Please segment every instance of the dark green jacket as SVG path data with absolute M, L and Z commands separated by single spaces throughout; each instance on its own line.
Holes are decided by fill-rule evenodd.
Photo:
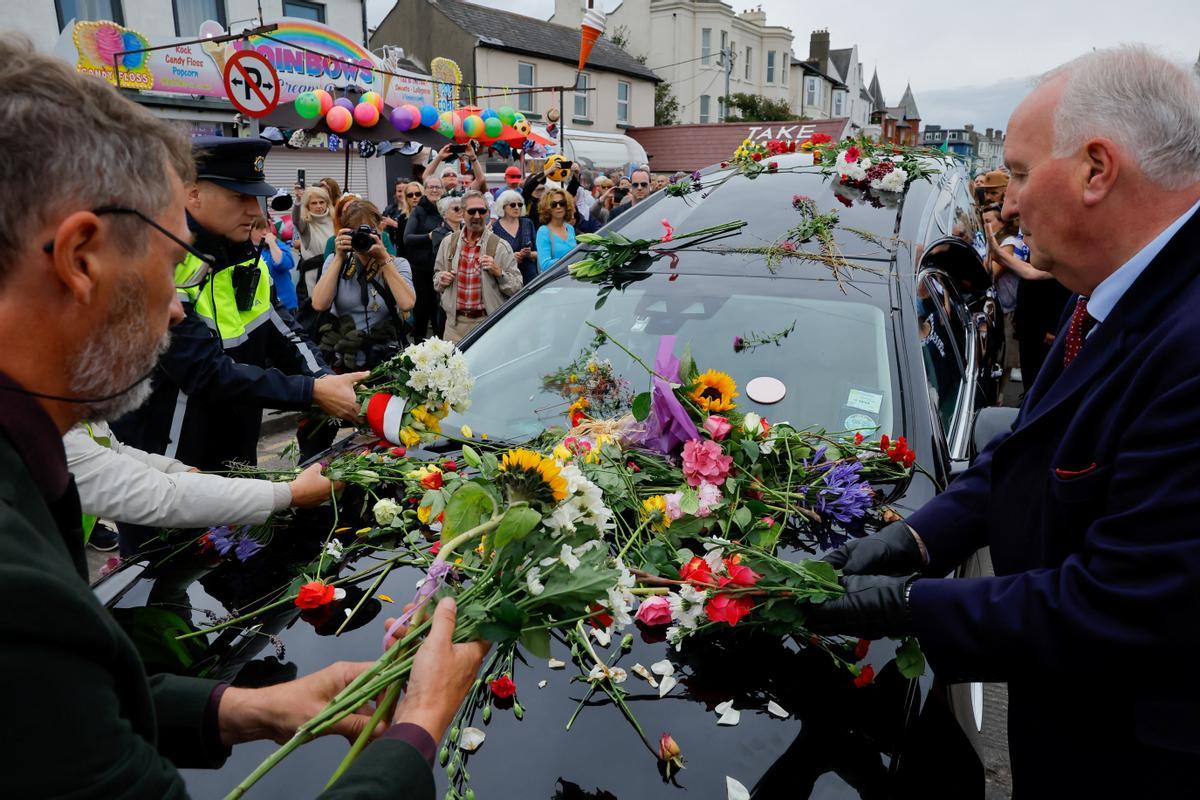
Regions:
M 93 595 L 88 584 L 77 491 L 68 475 L 59 433 L 47 415 L 28 397 L 0 390 L 0 685 L 3 689 L 0 762 L 5 798 L 184 798 L 187 792 L 176 767 L 219 767 L 228 754 L 215 735 L 215 707 L 209 708 L 216 681 L 162 675 L 148 678 L 132 642 Z M 393 739 L 383 739 L 372 744 L 335 788 L 320 796 L 324 798 L 434 798 L 431 767 L 411 744 Z M 0 373 L 0 387 L 16 386 Z

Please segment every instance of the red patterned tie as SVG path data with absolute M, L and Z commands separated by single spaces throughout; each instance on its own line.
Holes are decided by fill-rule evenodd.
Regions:
M 1088 333 L 1095 324 L 1096 320 L 1087 313 L 1087 298 L 1079 297 L 1068 327 L 1063 358 L 1063 368 L 1067 368 L 1075 360 L 1083 346 Z

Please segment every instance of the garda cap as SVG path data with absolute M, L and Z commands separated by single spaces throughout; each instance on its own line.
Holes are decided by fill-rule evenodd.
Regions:
M 232 191 L 251 196 L 270 197 L 277 193 L 277 189 L 266 181 L 264 171 L 265 159 L 271 148 L 271 143 L 259 137 L 241 138 L 214 136 L 194 137 L 192 142 L 198 180 L 209 181 Z

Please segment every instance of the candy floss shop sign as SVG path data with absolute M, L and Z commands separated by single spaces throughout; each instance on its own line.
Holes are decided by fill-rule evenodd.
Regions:
M 280 102 L 289 102 L 298 94 L 315 88 L 344 87 L 351 84 L 380 93 L 388 105 L 431 103 L 433 86 L 423 81 L 421 76 L 397 70 L 399 76 L 374 73 L 387 65 L 357 43 L 325 25 L 298 19 L 283 18 L 272 21 L 278 26 L 269 39 L 259 36 L 225 42 L 206 41 L 195 44 L 172 44 L 198 38 L 211 38 L 225 35 L 225 29 L 215 21 L 205 21 L 194 36 L 152 42 L 139 33 L 108 21 L 74 22 L 66 26 L 55 47 L 55 54 L 74 65 L 77 71 L 117 83 L 114 58 L 122 87 L 158 93 L 213 97 L 225 97 L 222 78 L 226 64 L 237 51 L 251 49 L 265 56 L 277 70 L 281 84 Z M 116 54 L 159 45 L 169 46 L 152 52 Z

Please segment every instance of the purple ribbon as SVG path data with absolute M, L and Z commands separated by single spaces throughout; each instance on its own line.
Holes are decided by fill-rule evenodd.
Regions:
M 389 640 L 400 628 L 408 623 L 416 613 L 424 607 L 444 582 L 446 575 L 451 571 L 452 567 L 450 563 L 445 561 L 434 561 L 430 567 L 427 574 L 418 585 L 413 602 L 413 608 L 406 611 L 389 626 L 382 640 L 382 649 L 386 652 L 389 646 Z
M 641 445 L 668 456 L 689 440 L 700 438 L 694 422 L 678 400 L 670 384 L 680 382 L 680 362 L 673 352 L 676 336 L 661 336 L 653 370 L 660 376 L 652 379 L 651 412 L 646 421 L 645 431 L 640 440 Z

